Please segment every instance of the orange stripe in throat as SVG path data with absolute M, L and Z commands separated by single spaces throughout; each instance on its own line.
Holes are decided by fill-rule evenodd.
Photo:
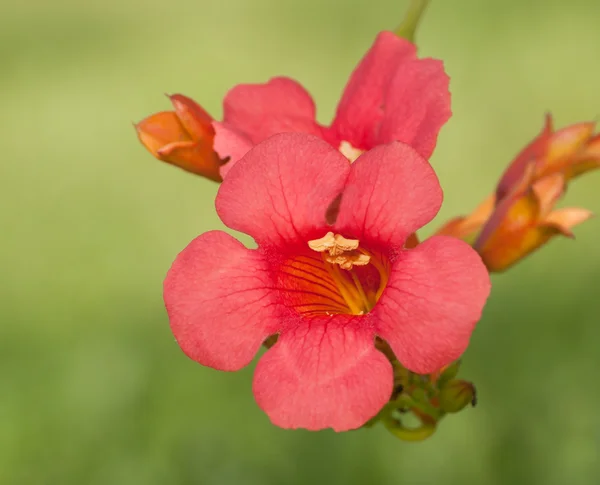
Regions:
M 285 306 L 307 317 L 339 314 L 358 315 L 365 314 L 372 310 L 387 284 L 389 273 L 389 262 L 385 256 L 375 252 L 371 252 L 360 247 L 351 249 L 351 264 L 347 264 L 343 254 L 336 254 L 334 258 L 327 252 L 307 249 L 305 253 L 289 258 L 282 263 L 278 272 L 277 285 L 281 292 Z M 357 253 L 361 255 L 359 264 L 354 263 Z M 368 259 L 367 265 L 361 263 Z

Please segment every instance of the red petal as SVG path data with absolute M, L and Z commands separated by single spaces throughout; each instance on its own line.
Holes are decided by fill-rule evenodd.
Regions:
M 394 263 L 388 284 L 380 300 L 373 310 L 377 334 L 388 343 L 401 363 L 410 370 L 425 375 L 439 369 L 457 359 L 467 348 L 471 334 L 478 320 L 490 291 L 490 282 L 488 273 L 480 258 L 472 248 L 460 240 L 444 236 L 435 236 L 421 243 L 414 249 L 401 252 Z
M 373 45 L 365 55 L 352 74 L 338 106 L 336 116 L 331 128 L 340 141 L 344 140 L 349 142 L 354 148 L 368 149 L 374 146 L 375 129 L 383 116 L 383 107 L 385 96 L 397 68 L 404 63 L 416 59 L 416 49 L 414 45 L 390 32 L 381 32 L 377 37 Z
M 275 134 L 285 132 L 300 132 L 321 135 L 321 129 L 315 121 L 315 105 L 309 93 L 297 82 L 289 78 L 277 77 L 264 84 L 243 84 L 236 86 L 229 91 L 224 100 L 224 121 L 243 133 L 255 144 Z
M 244 135 L 232 127 L 220 122 L 212 122 L 215 130 L 214 149 L 222 159 L 229 159 L 220 169 L 220 175 L 224 178 L 237 161 L 243 157 L 253 146 L 252 142 Z
M 273 299 L 272 284 L 264 259 L 255 251 L 246 249 L 240 242 L 222 231 L 211 231 L 196 238 L 179 254 L 168 273 L 164 283 L 164 299 L 172 330 L 183 351 L 191 358 L 204 365 L 227 371 L 238 370 L 250 362 L 265 339 L 278 331 L 279 320 Z
M 396 140 L 403 142 L 411 146 L 425 158 L 429 158 L 435 148 L 438 134 L 441 128 L 451 116 L 449 84 L 449 79 L 444 70 L 443 62 L 432 59 L 424 59 L 404 63 L 398 67 L 387 91 L 384 103 L 384 114 L 377 138 L 377 144 L 385 143 Z
M 389 399 L 392 393 L 393 377 L 391 365 L 384 355 L 375 349 L 373 330 L 359 327 L 362 318 L 342 315 L 309 320 L 303 325 L 282 332 L 276 344 L 260 360 L 256 369 L 253 387 L 257 403 L 267 413 L 274 424 L 284 428 L 305 428 L 311 430 L 332 428 L 338 432 L 357 428 L 376 415 Z
M 327 231 L 325 213 L 330 204 L 341 191 L 350 169 L 350 164 L 339 152 L 326 142 L 314 136 L 300 133 L 278 134 L 256 146 L 241 159 L 229 172 L 217 195 L 216 202 L 217 212 L 224 223 L 231 228 L 249 234 L 262 246 L 279 246 L 279 251 L 285 251 L 284 246 L 295 243 L 305 248 L 308 241 L 323 236 Z
M 342 196 L 339 213 L 335 227 L 338 233 L 363 241 L 369 241 L 377 246 L 387 246 L 402 248 L 408 236 L 432 220 L 439 210 L 442 202 L 442 191 L 435 173 L 429 163 L 409 146 L 398 142 L 376 147 L 362 155 L 353 165 Z

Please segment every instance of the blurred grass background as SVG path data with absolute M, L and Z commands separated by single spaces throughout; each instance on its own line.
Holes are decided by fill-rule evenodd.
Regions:
M 303 81 L 317 101 L 321 121 L 329 120 L 348 75 L 378 31 L 398 25 L 407 1 L 367 0 L 282 2 L 276 0 L 174 1 L 108 0 L 98 3 L 32 0 L 0 4 L 1 241 L 0 344 L 0 481 L 3 485 L 304 484 L 593 484 L 600 475 L 599 346 L 600 225 L 593 219 L 577 230 L 578 241 L 557 240 L 505 275 L 495 277 L 493 295 L 465 358 L 463 376 L 477 382 L 480 405 L 446 420 L 432 439 L 416 445 L 399 442 L 381 428 L 346 433 L 286 431 L 273 427 L 252 400 L 250 368 L 232 375 L 202 368 L 182 355 L 169 330 L 161 296 L 162 278 L 177 252 L 199 233 L 222 226 L 211 205 L 218 186 L 153 160 L 137 142 L 131 123 L 170 106 L 163 93 L 185 92 L 220 117 L 222 95 L 237 82 L 264 82 L 272 75 L 285 74 Z M 447 195 L 439 220 L 468 211 L 492 189 L 498 176 L 517 151 L 541 129 L 545 111 L 553 111 L 558 126 L 599 117 L 600 6 L 596 0 L 501 0 L 433 1 L 417 37 L 421 54 L 444 59 L 452 82 L 454 116 L 443 131 L 433 160 Z M 572 183 L 567 203 L 600 211 L 599 172 Z

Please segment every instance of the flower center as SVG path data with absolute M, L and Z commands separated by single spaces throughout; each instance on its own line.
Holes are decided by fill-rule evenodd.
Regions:
M 363 152 L 363 150 L 353 147 L 350 143 L 346 141 L 342 141 L 339 146 L 339 150 L 351 163 L 355 161 Z
M 282 265 L 278 282 L 286 305 L 304 316 L 330 315 L 337 314 L 362 315 L 372 310 L 387 285 L 389 270 L 389 262 L 386 257 L 379 253 L 367 250 L 360 245 L 358 240 L 347 239 L 340 235 L 329 232 L 322 238 L 310 241 L 306 253 L 287 259 Z

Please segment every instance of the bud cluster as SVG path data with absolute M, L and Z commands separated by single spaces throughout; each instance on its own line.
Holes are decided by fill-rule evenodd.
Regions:
M 469 405 L 476 406 L 476 390 L 474 385 L 470 382 L 456 378 L 460 368 L 461 362 L 457 361 L 432 374 L 422 375 L 412 372 L 403 367 L 395 357 L 385 342 L 378 340 L 376 345 L 389 359 L 394 369 L 394 391 L 388 403 L 375 418 L 366 423 L 365 427 L 370 427 L 380 422 L 395 436 L 406 441 L 421 441 L 431 436 L 436 430 L 439 422 L 445 415 L 459 412 Z M 418 421 L 417 426 L 410 426 L 407 421 Z

